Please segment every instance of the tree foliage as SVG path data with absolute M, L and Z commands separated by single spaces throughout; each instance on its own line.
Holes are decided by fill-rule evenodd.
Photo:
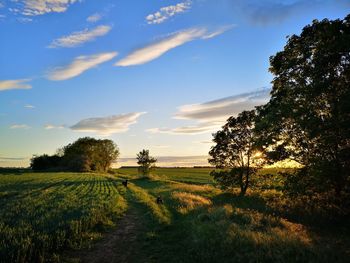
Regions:
M 259 121 L 257 125 L 257 131 L 260 135 L 260 145 L 268 149 L 270 160 L 276 161 L 288 158 L 295 160 L 303 166 L 302 172 L 304 177 L 308 177 L 308 183 L 311 176 L 315 182 L 313 186 L 325 190 L 334 189 L 338 195 L 349 185 L 350 161 L 350 15 L 344 19 L 331 21 L 326 19 L 321 21 L 316 20 L 310 25 L 304 27 L 301 34 L 291 36 L 283 50 L 270 58 L 270 70 L 274 75 L 273 86 L 271 94 L 271 100 L 263 107 L 259 109 Z M 300 185 L 304 180 L 297 180 Z
M 106 139 L 102 140 L 88 137 L 80 138 L 74 142 L 58 150 L 57 154 L 53 156 L 44 155 L 40 156 L 35 156 L 32 158 L 31 167 L 34 170 L 44 170 L 58 168 L 66 170 L 83 172 L 94 171 L 106 172 L 114 161 L 119 157 L 119 151 L 117 146 L 113 141 Z
M 241 190 L 241 194 L 244 195 L 250 183 L 252 177 L 263 164 L 263 160 L 261 157 L 261 152 L 256 149 L 255 142 L 255 136 L 254 131 L 256 114 L 254 110 L 250 111 L 244 111 L 236 117 L 230 117 L 222 129 L 213 135 L 214 137 L 213 141 L 216 145 L 211 148 L 209 154 L 211 157 L 209 160 L 210 163 L 221 170 L 212 172 L 214 179 L 220 183 L 224 187 L 229 188 L 239 186 Z
M 33 156 L 31 159 L 30 163 L 30 167 L 34 170 L 58 170 L 61 168 L 62 162 L 62 157 L 57 155 L 50 156 L 46 154 L 39 156 Z
M 157 160 L 156 158 L 150 156 L 149 154 L 149 150 L 146 150 L 144 149 L 138 153 L 137 156 L 137 164 L 140 164 L 139 171 L 142 175 L 148 175 L 153 167 L 154 167 Z

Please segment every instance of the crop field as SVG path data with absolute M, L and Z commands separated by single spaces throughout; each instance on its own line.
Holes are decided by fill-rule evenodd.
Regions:
M 38 262 L 59 260 L 59 252 L 66 248 L 82 248 L 87 241 L 92 241 L 101 236 L 100 232 L 104 228 L 113 226 L 116 218 L 126 210 L 126 203 L 114 182 L 105 177 L 93 174 L 57 173 L 26 173 L 22 174 L 10 174 L 0 175 L 0 262 Z
M 159 168 L 148 178 L 138 176 L 136 169 L 131 168 L 116 169 L 112 174 L 72 173 L 16 173 L 8 172 L 0 175 L 0 262 L 210 262 L 346 262 L 350 255 L 349 229 L 344 226 L 335 226 L 326 229 L 308 224 L 289 216 L 283 212 L 284 196 L 278 189 L 279 181 L 274 181 L 261 190 L 249 190 L 246 196 L 240 196 L 234 191 L 224 191 L 217 187 L 210 176 L 210 168 Z M 264 170 L 261 175 L 267 175 L 277 170 Z M 128 178 L 128 186 L 124 187 L 121 182 Z M 157 197 L 161 197 L 163 204 L 156 203 Z M 272 189 L 274 183 L 277 187 Z

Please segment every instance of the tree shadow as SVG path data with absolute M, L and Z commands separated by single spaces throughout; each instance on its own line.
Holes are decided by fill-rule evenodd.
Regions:
M 249 209 L 264 213 L 269 212 L 273 213 L 272 212 L 272 211 L 267 205 L 264 199 L 255 194 L 251 194 L 243 196 L 235 193 L 224 192 L 213 197 L 212 201 L 214 205 L 221 205 L 230 204 L 235 206 L 236 207 L 244 209 Z

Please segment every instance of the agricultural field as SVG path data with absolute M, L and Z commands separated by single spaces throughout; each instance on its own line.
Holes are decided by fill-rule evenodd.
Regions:
M 217 187 L 210 176 L 210 168 L 157 168 L 150 177 L 140 177 L 134 168 L 116 169 L 110 174 L 76 173 L 18 173 L 8 172 L 0 175 L 0 213 L 0 262 L 7 262 L 252 262 L 347 262 L 350 255 L 349 227 L 337 225 L 325 228 L 307 223 L 284 212 L 283 206 L 284 202 L 283 195 L 278 189 L 280 181 L 272 181 L 259 189 L 251 189 L 244 198 L 233 191 L 226 192 Z M 274 169 L 261 171 L 261 176 L 268 178 L 270 173 L 277 173 Z M 127 188 L 122 185 L 122 181 L 129 179 Z M 156 197 L 161 197 L 163 204 L 157 204 Z
M 200 184 L 213 184 L 213 178 L 210 176 L 211 168 L 157 168 L 152 171 L 152 176 L 162 180 L 172 180 L 182 182 L 186 182 Z M 121 168 L 116 170 L 118 174 L 122 176 L 125 175 L 135 175 L 138 173 L 137 168 Z
M 101 237 L 101 231 L 114 225 L 117 218 L 125 212 L 127 205 L 121 193 L 124 189 L 119 190 L 115 182 L 106 177 L 94 174 L 60 173 L 8 173 L 0 175 L 0 262 L 34 262 L 59 261 L 59 254 L 64 249 L 78 249 L 86 246 L 92 241 Z

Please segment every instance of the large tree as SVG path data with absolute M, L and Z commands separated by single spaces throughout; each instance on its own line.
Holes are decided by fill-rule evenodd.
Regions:
M 79 138 L 79 139 L 72 143 L 59 149 L 55 155 L 49 156 L 45 154 L 41 156 L 34 156 L 31 160 L 31 168 L 34 170 L 64 170 L 85 172 L 94 171 L 106 172 L 114 161 L 119 157 L 119 151 L 117 145 L 112 141 L 107 139 L 101 140 L 88 137 Z
M 213 141 L 216 144 L 211 149 L 209 153 L 210 157 L 209 162 L 220 170 L 211 172 L 215 180 L 225 188 L 241 187 L 240 188 L 242 196 L 245 194 L 249 186 L 252 177 L 262 165 L 263 161 L 261 154 L 262 154 L 255 146 L 255 136 L 254 131 L 256 114 L 254 110 L 250 111 L 244 111 L 236 117 L 230 117 L 222 129 L 213 135 L 214 136 Z
M 102 140 L 88 137 L 83 137 L 85 138 L 80 138 L 76 141 L 64 147 L 63 150 L 64 160 L 66 161 L 66 165 L 72 170 L 83 171 L 99 171 L 106 172 L 110 167 L 113 161 L 115 161 L 119 155 L 119 151 L 117 145 L 113 141 L 106 139 Z
M 331 21 L 326 19 L 321 21 L 316 20 L 310 25 L 304 27 L 300 35 L 292 35 L 283 50 L 270 58 L 270 70 L 274 75 L 271 99 L 268 104 L 260 109 L 259 118 L 257 125 L 257 130 L 260 134 L 260 142 L 269 152 L 270 159 L 276 161 L 288 158 L 295 160 L 303 166 L 303 178 L 313 178 L 314 186 L 318 186 L 325 190 L 334 189 L 338 195 L 349 183 L 350 161 L 350 15 L 344 19 Z
M 137 164 L 140 164 L 139 171 L 142 175 L 148 175 L 153 167 L 154 167 L 157 160 L 156 158 L 150 156 L 149 154 L 149 150 L 146 150 L 144 149 L 138 153 L 137 156 Z

